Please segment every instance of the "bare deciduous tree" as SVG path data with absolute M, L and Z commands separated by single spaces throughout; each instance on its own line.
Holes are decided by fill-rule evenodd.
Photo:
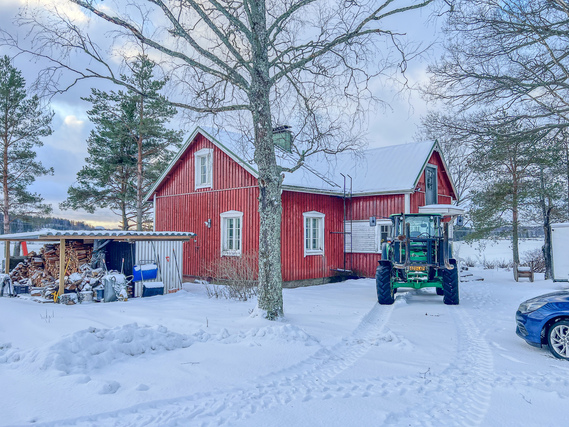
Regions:
M 171 99 L 171 104 L 199 115 L 226 113 L 248 123 L 250 142 L 254 147 L 254 160 L 258 168 L 260 228 L 259 243 L 259 306 L 271 320 L 283 314 L 280 241 L 282 173 L 294 171 L 302 165 L 306 157 L 315 153 L 333 154 L 353 146 L 360 115 L 368 107 L 364 100 L 372 98 L 370 79 L 394 69 L 405 70 L 406 58 L 400 35 L 389 29 L 394 17 L 428 5 L 435 0 L 364 0 L 360 1 L 334 0 L 152 0 L 132 2 L 116 2 L 88 0 L 69 0 L 89 17 L 97 17 L 96 26 L 106 21 L 116 31 L 115 48 L 130 39 L 147 47 L 162 59 L 162 65 L 176 85 L 178 95 Z M 55 9 L 51 14 L 29 11 L 24 21 L 31 25 L 33 52 L 55 61 L 43 76 L 46 82 L 56 81 L 61 71 L 75 71 L 75 80 L 54 90 L 62 90 L 78 81 L 92 77 L 101 77 L 123 85 L 90 34 L 88 28 Z M 278 164 L 273 144 L 273 128 L 278 124 L 292 124 L 297 132 L 293 148 L 298 160 L 295 165 L 284 167 Z M 90 56 L 91 64 L 79 69 L 71 59 L 79 51 Z

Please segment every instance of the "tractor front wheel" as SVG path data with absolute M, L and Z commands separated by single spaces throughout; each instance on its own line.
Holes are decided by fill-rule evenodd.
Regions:
M 458 269 L 457 264 L 455 259 L 450 259 L 449 262 L 455 268 L 451 269 L 445 269 L 442 276 L 443 280 L 443 300 L 444 304 L 449 305 L 459 305 L 459 282 Z
M 390 305 L 394 303 L 394 291 L 391 285 L 391 266 L 384 265 L 380 265 L 376 271 L 376 286 L 378 301 L 379 304 L 386 305 Z

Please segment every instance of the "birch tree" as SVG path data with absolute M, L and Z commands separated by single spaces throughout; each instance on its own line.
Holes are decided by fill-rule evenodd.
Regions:
M 134 39 L 162 58 L 162 66 L 168 69 L 179 96 L 171 97 L 171 104 L 197 114 L 228 114 L 247 124 L 258 172 L 260 228 L 259 235 L 259 306 L 271 320 L 283 315 L 281 262 L 280 249 L 282 173 L 293 172 L 302 165 L 307 156 L 317 153 L 332 154 L 350 147 L 358 130 L 359 117 L 368 107 L 367 101 L 373 96 L 369 83 L 372 78 L 405 69 L 408 51 L 399 34 L 390 28 L 396 17 L 427 6 L 435 0 L 203 0 L 151 0 L 113 3 L 94 0 L 69 0 L 91 19 L 106 22 L 116 31 L 118 45 Z M 76 70 L 75 81 L 97 76 L 121 84 L 86 28 L 56 9 L 50 18 L 30 10 L 25 20 L 31 27 L 34 54 L 54 59 L 56 51 L 62 53 L 44 75 L 46 81 L 51 81 L 61 71 Z M 273 141 L 273 129 L 285 120 L 296 128 L 293 152 L 297 157 L 297 164 L 285 168 L 277 163 Z M 90 57 L 92 66 L 78 70 L 70 59 L 78 50 Z

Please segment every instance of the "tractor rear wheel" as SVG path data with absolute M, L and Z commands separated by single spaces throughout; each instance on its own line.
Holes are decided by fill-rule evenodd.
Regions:
M 444 304 L 449 305 L 459 305 L 459 281 L 458 270 L 456 260 L 452 259 L 448 261 L 455 268 L 451 269 L 447 269 L 443 270 L 442 279 L 443 277 L 443 300 Z
M 378 301 L 379 304 L 386 305 L 390 305 L 394 303 L 394 291 L 391 285 L 391 266 L 384 265 L 380 265 L 376 271 L 376 286 Z

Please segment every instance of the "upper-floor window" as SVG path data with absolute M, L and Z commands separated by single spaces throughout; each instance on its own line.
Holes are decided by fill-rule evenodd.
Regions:
M 240 256 L 242 252 L 242 226 L 243 212 L 235 211 L 229 211 L 220 214 L 221 220 L 221 256 Z
M 212 187 L 212 180 L 213 158 L 213 150 L 205 148 L 198 151 L 194 154 L 195 158 L 195 189 L 201 188 Z
M 311 255 L 324 255 L 324 224 L 325 214 L 313 211 L 303 213 L 304 225 L 304 256 Z

